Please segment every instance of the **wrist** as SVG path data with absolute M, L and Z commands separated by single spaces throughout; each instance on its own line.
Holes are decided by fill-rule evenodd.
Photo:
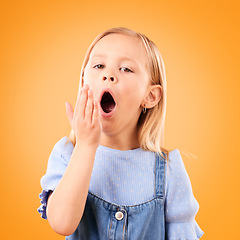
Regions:
M 93 152 L 91 151 L 96 152 L 98 145 L 96 144 L 90 144 L 84 141 L 76 141 L 75 148 L 78 149 L 87 151 L 91 152 Z

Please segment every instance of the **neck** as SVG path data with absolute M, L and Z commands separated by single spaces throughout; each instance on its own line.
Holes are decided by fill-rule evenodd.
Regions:
M 130 150 L 134 149 L 139 148 L 140 144 L 139 143 L 138 136 L 138 132 L 136 128 L 135 130 L 129 133 L 123 131 L 123 132 L 116 134 L 102 133 L 100 144 L 103 146 L 115 149 L 122 150 Z

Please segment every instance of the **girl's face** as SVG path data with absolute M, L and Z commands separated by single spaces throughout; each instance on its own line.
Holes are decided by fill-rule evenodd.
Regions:
M 147 54 L 145 49 L 140 40 L 136 37 L 117 33 L 113 33 L 106 36 L 99 40 L 93 48 L 89 57 L 89 60 L 85 68 L 83 78 L 84 84 L 88 84 L 93 91 L 94 99 L 98 102 L 100 111 L 100 118 L 102 125 L 103 132 L 111 134 L 128 130 L 129 131 L 136 131 L 136 128 L 139 117 L 142 110 L 143 101 L 147 94 L 147 90 L 150 83 L 149 74 L 147 68 Z

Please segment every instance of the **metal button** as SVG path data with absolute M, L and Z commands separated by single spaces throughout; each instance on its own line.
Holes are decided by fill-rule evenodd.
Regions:
M 115 218 L 120 221 L 121 220 L 125 217 L 124 216 L 123 212 L 119 211 L 115 214 Z

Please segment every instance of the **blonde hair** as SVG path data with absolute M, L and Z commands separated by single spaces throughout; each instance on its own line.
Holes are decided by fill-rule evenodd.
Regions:
M 165 124 L 167 92 L 166 79 L 164 63 L 160 53 L 156 46 L 149 38 L 142 34 L 126 28 L 120 27 L 116 28 L 112 28 L 105 31 L 98 35 L 89 47 L 86 53 L 83 63 L 81 71 L 79 89 L 83 86 L 83 77 L 84 71 L 89 59 L 90 54 L 93 48 L 99 40 L 106 36 L 110 34 L 116 33 L 128 35 L 137 37 L 143 44 L 146 50 L 148 58 L 148 65 L 150 76 L 151 84 L 159 84 L 162 88 L 162 95 L 160 100 L 157 105 L 150 109 L 147 109 L 146 113 L 142 112 L 139 118 L 138 125 L 139 133 L 138 137 L 139 139 L 140 147 L 145 150 L 156 152 L 165 158 L 162 152 L 166 154 L 168 159 L 169 155 L 169 151 L 163 148 L 164 140 L 164 132 Z M 68 138 L 73 144 L 75 146 L 76 142 L 76 138 L 72 129 Z

